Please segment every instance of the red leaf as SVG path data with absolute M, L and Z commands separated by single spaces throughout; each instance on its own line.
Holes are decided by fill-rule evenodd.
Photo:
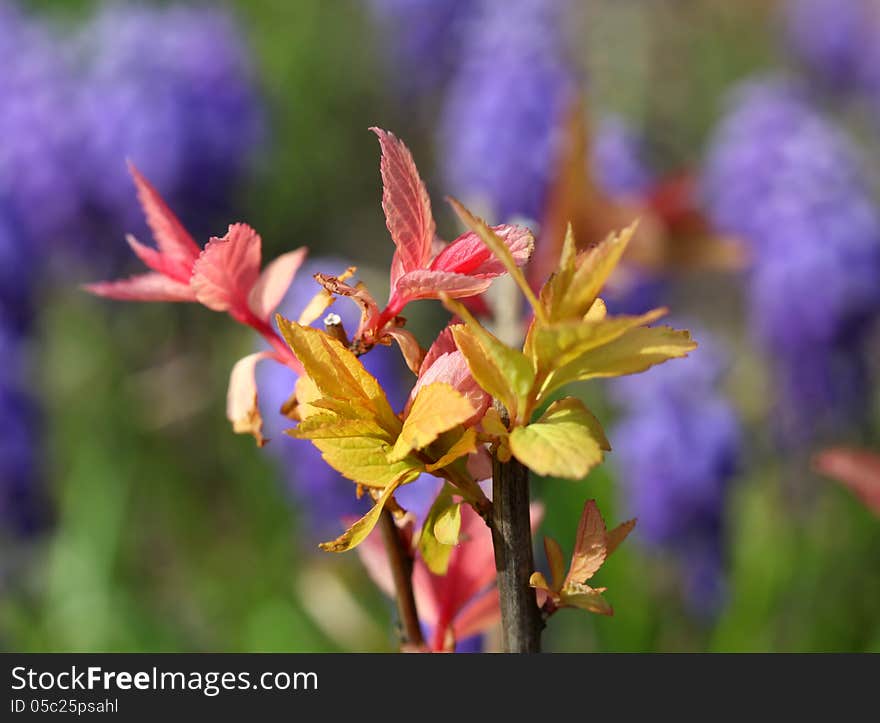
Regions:
M 191 284 L 198 301 L 215 311 L 228 311 L 240 319 L 249 315 L 248 297 L 259 276 L 261 249 L 261 238 L 250 226 L 241 223 L 231 225 L 224 238 L 212 238 L 194 265 Z
M 447 271 L 419 270 L 413 270 L 403 275 L 397 282 L 394 299 L 397 303 L 389 302 L 389 306 L 396 308 L 401 307 L 411 301 L 422 299 L 437 299 L 442 291 L 452 298 L 458 298 L 472 296 L 483 293 L 491 284 L 491 279 L 475 277 Z
M 189 285 L 181 283 L 159 273 L 147 273 L 125 279 L 93 283 L 84 286 L 85 290 L 98 296 L 119 300 L 132 301 L 171 301 L 186 302 L 195 301 L 195 294 Z
M 445 247 L 432 262 L 430 268 L 433 270 L 448 271 L 480 278 L 493 278 L 507 272 L 501 262 L 474 232 L 467 232 Z M 519 266 L 527 263 L 534 249 L 534 239 L 532 234 L 527 228 L 511 225 L 492 226 L 493 231 L 505 242 Z
M 870 451 L 851 448 L 839 447 L 823 451 L 814 459 L 814 468 L 821 473 L 838 480 L 856 494 L 871 511 L 880 517 L 880 455 Z
M 409 150 L 404 143 L 391 133 L 375 127 L 370 129 L 378 136 L 382 152 L 380 167 L 383 184 L 383 196 L 382 205 L 386 218 L 386 225 L 397 248 L 392 266 L 391 287 L 395 287 L 397 279 L 405 272 L 425 268 L 430 258 L 431 246 L 435 233 L 435 227 L 428 195 Z
M 139 200 L 145 214 L 148 225 L 152 231 L 160 252 L 166 259 L 166 265 L 163 271 L 177 280 L 185 283 L 189 281 L 193 266 L 200 253 L 199 247 L 153 186 L 147 181 L 133 164 L 129 162 L 129 170 L 136 186 Z

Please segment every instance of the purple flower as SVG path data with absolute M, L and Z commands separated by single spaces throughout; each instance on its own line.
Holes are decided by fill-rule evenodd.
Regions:
M 623 119 L 617 116 L 606 116 L 599 124 L 595 137 L 592 150 L 592 169 L 599 183 L 605 192 L 616 197 L 638 197 L 647 193 L 655 181 L 655 175 L 647 162 L 647 154 L 643 137 Z
M 271 362 L 265 362 L 258 367 L 258 386 L 265 433 L 272 440 L 266 448 L 276 456 L 296 502 L 302 508 L 314 534 L 321 536 L 334 536 L 341 531 L 341 520 L 348 516 L 360 516 L 367 510 L 364 501 L 355 499 L 355 486 L 325 463 L 316 447 L 308 440 L 297 440 L 283 433 L 295 424 L 278 413 L 281 407 L 293 394 L 296 377 L 288 368 Z M 381 383 L 393 408 L 398 411 L 403 408 L 415 378 L 403 362 L 397 347 L 378 346 L 362 358 L 364 365 Z M 285 299 L 279 307 L 279 313 L 294 320 L 320 287 L 312 278 L 315 272 L 340 274 L 350 264 L 334 258 L 317 258 L 306 262 L 297 274 Z M 403 506 L 419 515 L 424 515 L 438 489 L 439 481 L 427 475 L 402 489 L 395 495 Z M 344 328 L 350 332 L 358 328 L 359 310 L 348 299 L 337 299 L 330 310 L 342 317 Z M 320 319 L 314 325 L 320 327 Z
M 792 51 L 808 70 L 828 88 L 835 90 L 849 90 L 880 89 L 880 68 L 876 67 L 880 59 L 880 9 L 873 0 L 788 0 L 784 7 L 784 24 L 788 43 Z
M 43 520 L 43 510 L 39 481 L 37 452 L 39 444 L 37 407 L 25 388 L 23 338 L 18 334 L 0 326 L 0 352 L 3 362 L 0 372 L 0 536 L 11 534 L 24 535 L 34 532 Z
M 864 413 L 849 403 L 867 398 L 860 388 L 863 332 L 880 307 L 880 214 L 872 198 L 856 149 L 849 139 L 811 106 L 797 88 L 781 79 L 749 83 L 735 94 L 731 108 L 712 141 L 704 175 L 704 188 L 711 215 L 720 230 L 739 236 L 751 244 L 754 263 L 749 280 L 748 298 L 755 332 L 773 358 L 781 407 L 783 441 L 799 445 L 836 429 L 842 422 Z
M 487 205 L 493 219 L 502 221 L 516 216 L 539 219 L 556 160 L 564 116 L 576 98 L 576 77 L 564 53 L 563 22 L 568 3 L 560 0 L 485 0 L 481 2 L 461 50 L 461 64 L 450 84 L 441 123 L 442 160 L 447 186 L 452 193 Z
M 4 98 L 0 120 L 0 203 L 16 214 L 20 245 L 29 246 L 51 237 L 65 238 L 70 234 L 69 221 L 79 213 L 81 200 L 77 187 L 75 156 L 79 131 L 73 85 L 66 56 L 59 38 L 47 28 L 22 14 L 14 4 L 0 0 L 0 55 L 3 59 L 3 69 L 0 73 L 0 97 Z
M 679 557 L 685 584 L 685 599 L 695 611 L 708 614 L 716 611 L 722 601 L 723 581 L 722 555 L 724 514 L 727 490 L 736 471 L 740 452 L 740 424 L 731 405 L 717 387 L 725 366 L 716 344 L 704 331 L 694 333 L 701 346 L 681 363 L 654 368 L 651 373 L 618 379 L 612 386 L 613 395 L 623 409 L 623 417 L 613 430 L 614 460 L 619 471 L 626 512 L 639 518 L 639 537 L 644 542 Z
M 390 50 L 388 59 L 392 66 L 393 74 L 406 94 L 420 94 L 442 88 L 455 68 L 463 32 L 471 16 L 475 3 L 471 0 L 369 0 L 370 8 L 383 32 L 383 41 Z
M 214 219 L 227 203 L 261 136 L 263 120 L 248 53 L 233 17 L 228 12 L 205 5 L 156 7 L 139 3 L 106 3 L 76 37 L 76 51 L 81 79 L 80 111 L 84 132 L 80 174 L 92 209 L 126 231 L 143 225 L 123 160 L 131 159 L 175 208 L 181 209 L 184 219 L 205 222 L 204 214 Z

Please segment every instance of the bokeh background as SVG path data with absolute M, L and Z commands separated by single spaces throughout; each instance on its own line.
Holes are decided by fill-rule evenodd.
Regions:
M 379 297 L 392 251 L 379 205 L 378 148 L 368 126 L 391 128 L 410 145 L 431 192 L 442 236 L 458 233 L 441 197 L 454 192 L 495 221 L 525 220 L 541 232 L 539 251 L 553 256 L 553 222 L 573 216 L 584 243 L 639 215 L 643 240 L 610 291 L 609 306 L 623 310 L 668 304 L 677 324 L 691 328 L 702 346 L 692 357 L 626 380 L 579 389 L 607 426 L 615 452 L 583 482 L 535 480 L 547 512 L 542 529 L 570 548 L 583 500 L 595 496 L 609 522 L 639 516 L 637 531 L 600 573 L 617 614 L 606 620 L 566 610 L 550 621 L 544 645 L 558 651 L 880 651 L 880 521 L 844 488 L 810 470 L 815 451 L 842 442 L 879 449 L 877 389 L 880 294 L 880 4 L 870 0 L 363 0 L 253 0 L 211 4 L 0 0 L 0 607 L 0 647 L 17 651 L 390 651 L 396 646 L 393 607 L 371 583 L 356 554 L 328 555 L 315 547 L 360 505 L 308 447 L 283 437 L 276 411 L 294 380 L 269 369 L 260 379 L 271 443 L 264 449 L 231 434 L 224 413 L 226 384 L 232 363 L 259 346 L 249 331 L 199 306 L 109 303 L 83 294 L 80 283 L 136 270 L 123 234 L 147 238 L 124 162 L 134 160 L 202 241 L 243 219 L 262 232 L 265 258 L 307 244 L 315 270 L 335 272 L 354 262 Z M 436 304 L 414 305 L 409 325 L 426 344 L 445 318 Z M 400 401 L 411 383 L 392 355 L 370 363 Z M 301 272 L 286 304 L 292 316 L 312 288 L 310 274 Z

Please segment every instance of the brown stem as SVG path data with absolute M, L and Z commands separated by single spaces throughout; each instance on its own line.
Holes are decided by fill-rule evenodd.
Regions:
M 384 544 L 394 584 L 399 617 L 402 629 L 402 645 L 420 647 L 425 645 L 419 621 L 412 583 L 413 557 L 396 524 L 392 513 L 386 509 L 381 512 L 380 526 Z
M 544 624 L 537 604 L 535 591 L 529 586 L 529 578 L 534 571 L 529 506 L 529 473 L 527 468 L 515 459 L 502 463 L 493 455 L 493 516 L 492 533 L 502 618 L 503 647 L 505 652 L 530 653 L 540 652 L 540 637 Z

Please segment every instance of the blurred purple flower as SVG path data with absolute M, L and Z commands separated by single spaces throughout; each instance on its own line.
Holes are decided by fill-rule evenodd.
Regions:
M 863 331 L 880 308 L 880 219 L 855 148 L 847 137 L 814 109 L 796 87 L 779 79 L 748 83 L 734 95 L 732 106 L 713 139 L 704 174 L 704 189 L 712 218 L 721 231 L 739 236 L 751 244 L 754 263 L 749 282 L 749 300 L 755 332 L 773 358 L 780 393 L 783 442 L 801 445 L 865 413 L 857 407 L 868 398 L 860 389 Z
M 475 4 L 473 0 L 369 0 L 370 8 L 383 32 L 383 41 L 389 52 L 392 73 L 405 93 L 422 95 L 442 88 L 452 73 L 457 60 L 463 33 L 471 16 Z
M 122 230 L 140 229 L 143 223 L 123 161 L 131 159 L 189 223 L 208 223 L 224 210 L 263 132 L 263 118 L 249 56 L 233 15 L 222 9 L 205 6 L 175 5 L 160 7 L 137 3 L 105 3 L 76 38 L 75 47 L 82 84 L 79 110 L 85 131 L 80 177 L 93 211 L 113 221 Z
M 324 463 L 319 451 L 310 441 L 291 438 L 283 432 L 295 425 L 280 414 L 280 407 L 293 395 L 296 376 L 287 367 L 266 361 L 258 367 L 258 386 L 266 436 L 272 440 L 266 448 L 276 456 L 297 504 L 302 507 L 313 533 L 322 536 L 333 536 L 339 533 L 342 519 L 353 515 L 359 518 L 367 509 L 364 501 L 355 499 L 355 485 Z M 415 378 L 405 365 L 397 347 L 378 346 L 362 358 L 364 365 L 381 383 L 393 408 L 398 411 L 403 408 Z M 284 317 L 296 319 L 307 303 L 321 289 L 312 276 L 316 272 L 340 274 L 349 264 L 336 258 L 316 258 L 306 262 L 299 271 L 278 310 Z M 403 506 L 420 516 L 425 514 L 439 487 L 439 481 L 427 476 L 401 489 L 396 496 Z M 337 300 L 329 310 L 341 316 L 345 330 L 354 331 L 358 325 L 359 311 L 353 303 L 343 298 Z M 320 328 L 321 319 L 314 324 Z
M 647 154 L 643 137 L 621 117 L 611 115 L 603 118 L 599 123 L 592 148 L 592 169 L 598 182 L 606 193 L 619 198 L 642 196 L 650 190 L 655 180 L 655 175 L 647 162 Z
M 79 128 L 74 99 L 76 87 L 70 75 L 68 59 L 59 38 L 46 27 L 20 12 L 17 5 L 0 0 L 0 55 L 3 59 L 3 69 L 0 73 L 0 97 L 4 98 L 0 119 L 0 204 L 9 207 L 18 217 L 19 245 L 28 246 L 48 238 L 66 238 L 71 232 L 68 224 L 79 213 L 81 200 L 77 187 L 75 155 Z
M 26 389 L 23 336 L 0 326 L 0 356 L 3 360 L 0 370 L 0 536 L 30 534 L 38 528 L 44 516 L 38 470 L 39 429 L 37 407 Z
M 703 331 L 696 331 L 700 347 L 680 363 L 661 366 L 646 374 L 622 378 L 612 384 L 612 393 L 623 409 L 623 417 L 613 430 L 614 459 L 619 472 L 627 513 L 639 517 L 639 537 L 644 542 L 670 552 L 679 558 L 685 584 L 685 601 L 698 613 L 713 614 L 723 601 L 724 576 L 722 563 L 724 510 L 728 487 L 737 470 L 740 448 L 740 425 L 732 406 L 717 388 L 724 369 L 723 358 L 715 342 Z
M 564 117 L 576 98 L 577 86 L 575 74 L 564 52 L 563 26 L 569 3 L 565 0 L 482 0 L 461 48 L 461 64 L 450 84 L 441 123 L 442 163 L 448 189 L 454 194 L 487 206 L 493 220 L 502 221 L 515 217 L 540 218 L 558 150 Z
M 831 90 L 869 90 L 880 91 L 880 12 L 880 6 L 873 0 L 786 0 L 783 17 L 788 44 L 797 57 L 815 77 Z

